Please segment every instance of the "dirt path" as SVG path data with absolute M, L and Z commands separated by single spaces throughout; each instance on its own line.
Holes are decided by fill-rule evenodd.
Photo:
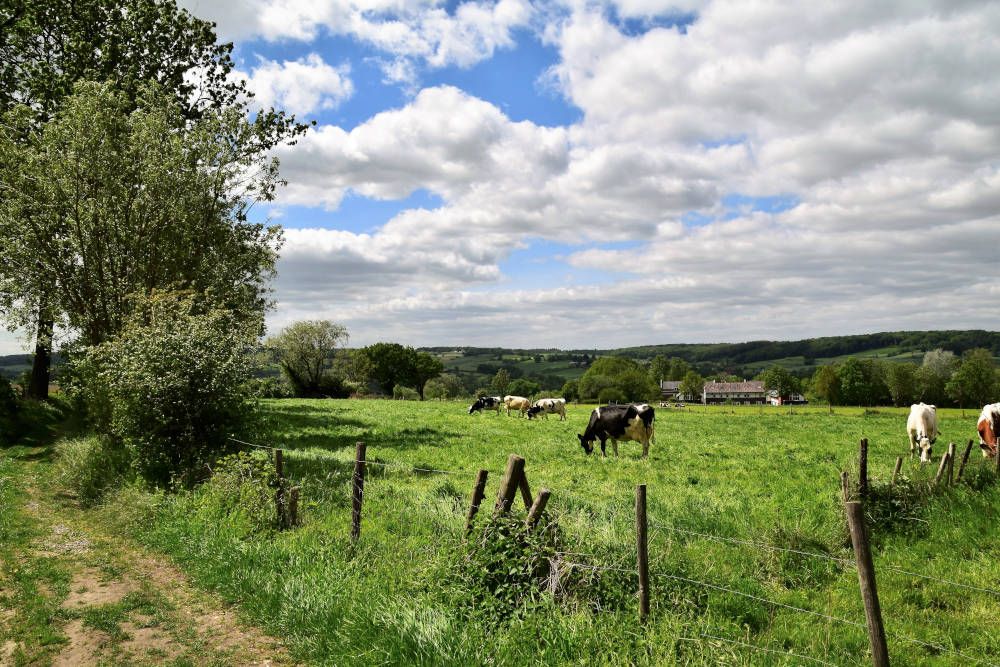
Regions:
M 184 574 L 164 558 L 111 533 L 96 522 L 72 499 L 51 488 L 43 448 L 16 461 L 14 474 L 4 479 L 19 482 L 18 499 L 13 510 L 17 538 L 0 553 L 0 665 L 233 665 L 287 665 L 295 663 L 278 641 L 240 620 L 235 611 L 216 596 L 195 588 Z

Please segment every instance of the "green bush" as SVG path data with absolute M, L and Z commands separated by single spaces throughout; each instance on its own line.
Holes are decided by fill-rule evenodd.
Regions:
M 209 523 L 222 526 L 241 538 L 275 529 L 277 520 L 274 500 L 277 480 L 273 464 L 264 451 L 252 452 L 240 452 L 221 459 L 214 465 L 212 478 L 198 489 L 194 502 L 199 518 Z
M 621 390 L 615 387 L 606 387 L 599 392 L 598 397 L 598 401 L 603 404 L 620 403 L 625 403 L 627 399 L 625 393 Z
M 10 443 L 17 437 L 20 431 L 20 412 L 18 399 L 9 381 L 4 377 L 0 375 L 0 444 Z
M 420 398 L 419 394 L 415 389 L 400 385 L 395 385 L 393 389 L 393 400 L 419 400 Z
M 130 455 L 126 448 L 109 440 L 92 436 L 81 438 L 64 440 L 59 443 L 56 450 L 56 480 L 60 486 L 74 492 L 83 505 L 91 505 L 100 500 L 106 492 L 118 486 L 127 479 L 130 468 Z
M 158 293 L 137 305 L 135 316 L 119 337 L 89 350 L 83 373 L 88 413 L 98 431 L 130 450 L 136 469 L 149 484 L 166 487 L 178 483 L 189 487 L 209 474 L 209 466 L 229 447 L 228 436 L 243 432 L 252 413 L 248 390 L 255 333 L 246 331 L 231 311 L 203 307 L 198 297 L 186 294 Z
M 288 383 L 277 377 L 266 377 L 262 378 L 253 378 L 248 381 L 246 389 L 251 396 L 262 399 L 269 398 L 291 398 L 293 394 L 292 388 Z

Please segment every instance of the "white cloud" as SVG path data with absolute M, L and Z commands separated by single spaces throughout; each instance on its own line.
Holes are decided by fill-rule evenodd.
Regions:
M 553 128 L 512 120 L 498 107 L 445 84 L 420 91 L 404 107 L 382 111 L 351 130 L 324 125 L 280 156 L 288 185 L 281 203 L 336 208 L 347 190 L 378 199 L 401 199 L 422 188 L 444 201 L 436 210 L 406 210 L 369 234 L 323 229 L 291 230 L 280 268 L 276 323 L 321 313 L 347 323 L 357 344 L 384 337 L 419 344 L 461 343 L 584 346 L 673 341 L 779 338 L 909 328 L 997 328 L 1000 316 L 981 306 L 1000 292 L 990 253 L 1000 246 L 1000 118 L 1000 5 L 933 1 L 804 5 L 726 0 L 704 3 L 621 0 L 615 3 L 569 2 L 560 9 L 501 2 L 465 4 L 449 15 L 436 3 L 401 2 L 373 5 L 322 3 L 312 8 L 270 4 L 272 14 L 286 12 L 266 32 L 252 21 L 245 30 L 275 38 L 349 34 L 383 50 L 385 77 L 414 86 L 418 66 L 468 65 L 510 45 L 512 30 L 544 17 L 550 25 L 537 27 L 561 55 L 547 77 L 584 115 L 574 126 Z M 540 239 L 579 247 L 530 280 L 508 262 Z M 687 12 L 698 16 L 685 30 L 665 26 L 630 35 L 612 17 L 651 19 Z M 723 199 L 736 192 L 750 197 L 788 195 L 796 207 L 774 214 L 756 211 L 751 199 L 734 211 Z M 597 283 L 583 286 L 563 278 L 569 272 Z M 700 227 L 684 223 L 688 212 L 698 212 Z
M 319 54 L 314 53 L 293 61 L 278 62 L 259 57 L 259 63 L 249 74 L 237 73 L 247 79 L 248 88 L 255 94 L 256 102 L 263 108 L 276 107 L 297 115 L 307 115 L 320 110 L 334 109 L 353 95 L 354 87 L 349 75 L 351 70 L 347 64 L 335 67 L 326 63 Z

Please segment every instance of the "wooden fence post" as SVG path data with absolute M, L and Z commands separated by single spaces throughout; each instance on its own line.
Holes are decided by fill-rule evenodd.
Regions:
M 283 449 L 274 449 L 274 460 L 276 479 L 275 501 L 276 519 L 279 530 L 283 529 L 287 527 L 287 520 L 285 496 L 286 481 L 284 474 Z
M 636 487 L 636 521 L 637 543 L 637 562 L 639 586 L 639 614 L 640 622 L 645 622 L 649 614 L 649 583 L 647 529 L 646 496 L 647 488 L 645 484 L 641 484 Z
M 515 495 L 520 485 L 520 479 L 524 474 L 525 460 L 521 457 L 512 453 L 508 459 L 507 466 L 498 491 L 498 495 L 495 507 L 495 514 L 501 514 L 505 513 L 510 509 Z
M 298 485 L 290 489 L 288 508 L 288 526 L 293 527 L 298 525 L 298 506 L 301 489 Z
M 518 482 L 518 487 L 520 491 L 522 499 L 526 509 L 532 507 L 534 503 L 527 478 L 526 473 L 522 471 L 522 473 Z
M 868 532 L 865 525 L 863 510 L 861 502 L 850 502 L 845 505 L 853 548 L 855 553 L 861 595 L 864 602 L 868 632 L 872 653 L 874 667 L 888 667 L 889 660 L 885 634 L 877 590 L 873 563 L 870 549 Z
M 948 485 L 950 486 L 954 484 L 954 461 L 956 453 L 956 446 L 954 442 L 950 442 L 947 449 L 948 463 L 947 471 Z
M 842 471 L 841 476 L 841 484 L 843 500 L 846 504 L 850 499 L 850 484 L 849 475 L 847 471 Z
M 956 481 L 961 481 L 962 476 L 973 446 L 973 440 L 970 439 L 963 453 L 956 478 Z
M 352 503 L 352 518 L 351 541 L 356 542 L 360 535 L 363 497 L 363 491 L 366 467 L 366 445 L 363 441 L 356 442 L 356 452 L 353 478 Z
M 867 498 L 868 492 L 868 442 L 867 438 L 862 438 L 859 444 L 859 473 L 858 490 L 859 496 L 863 499 Z
M 896 460 L 890 483 L 891 485 L 895 483 L 898 474 L 901 468 L 903 461 L 903 457 L 899 456 Z
M 948 464 L 949 455 L 947 451 L 941 458 L 938 470 L 935 476 L 932 484 L 936 487 L 940 481 L 943 476 Z
M 487 470 L 480 469 L 477 474 L 473 490 L 469 509 L 466 517 L 465 534 L 467 535 L 471 532 L 474 518 L 478 511 L 481 503 L 485 496 L 485 487 L 487 482 L 488 472 Z
M 551 493 L 548 488 L 541 488 L 537 497 L 531 507 L 526 520 L 526 525 L 529 529 L 534 527 L 541 517 Z

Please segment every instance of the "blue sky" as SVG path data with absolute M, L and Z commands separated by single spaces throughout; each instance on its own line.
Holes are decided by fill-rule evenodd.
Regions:
M 780 339 L 907 329 L 998 328 L 1000 279 L 989 271 L 1000 243 L 1000 39 L 1000 14 L 995 3 L 954 3 L 944 0 L 890 5 L 848 0 L 833 4 L 757 3 L 750 0 L 448 0 L 181 0 L 182 7 L 217 23 L 220 38 L 233 41 L 240 72 L 260 101 L 317 123 L 296 145 L 276 151 L 287 185 L 272 205 L 256 210 L 287 230 L 268 325 L 273 332 L 297 319 L 325 317 L 348 326 L 353 345 L 389 339 L 413 345 L 490 345 L 594 348 L 656 343 Z M 0 334 L 0 352 L 21 349 L 15 337 Z

